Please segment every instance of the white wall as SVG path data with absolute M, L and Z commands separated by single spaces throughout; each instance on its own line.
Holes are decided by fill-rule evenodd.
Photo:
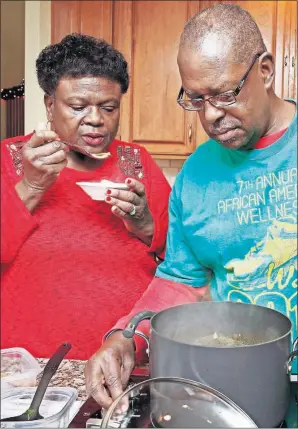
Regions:
M 181 169 L 184 163 L 184 160 L 180 160 L 160 159 L 155 159 L 155 161 L 159 167 L 160 167 L 169 183 L 172 188 L 173 186 L 177 175 Z
M 38 84 L 35 67 L 35 62 L 41 50 L 51 42 L 51 1 L 27 1 L 25 3 L 25 134 L 32 132 L 36 127 L 39 122 L 46 122 L 45 107 L 44 108 L 43 97 L 44 95 Z

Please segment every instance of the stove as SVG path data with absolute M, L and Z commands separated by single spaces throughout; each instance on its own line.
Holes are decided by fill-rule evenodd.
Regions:
M 92 397 L 88 398 L 69 425 L 68 428 L 100 428 L 103 416 L 102 410 L 98 404 Z M 132 386 L 148 379 L 149 379 L 149 366 L 138 366 L 133 371 L 127 387 Z M 128 421 L 129 427 L 135 427 L 130 425 L 134 422 Z M 115 423 L 115 428 L 121 427 Z M 142 397 L 142 402 L 146 402 L 143 400 L 146 398 Z M 143 427 L 151 427 L 149 426 L 140 426 Z M 132 415 L 130 420 L 134 418 Z M 146 403 L 149 403 L 148 398 Z
M 158 428 L 166 426 L 161 426 L 152 418 L 148 412 L 150 405 L 150 391 L 149 390 L 131 398 L 130 401 L 133 401 L 132 413 L 120 422 L 115 421 L 108 427 L 121 428 Z M 104 414 L 102 410 L 93 398 L 88 398 L 72 421 L 69 426 L 71 428 L 100 428 Z M 291 396 L 292 400 L 287 418 L 277 427 L 284 428 L 297 427 L 298 420 L 297 415 L 298 411 L 298 382 L 291 382 Z M 148 379 L 149 379 L 149 367 L 137 367 L 133 372 L 130 379 L 128 387 L 132 386 Z

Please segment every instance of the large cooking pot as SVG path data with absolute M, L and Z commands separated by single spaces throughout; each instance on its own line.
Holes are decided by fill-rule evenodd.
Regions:
M 124 337 L 132 337 L 138 324 L 144 319 L 151 319 L 151 327 L 149 351 L 150 377 L 178 377 L 194 380 L 218 390 L 233 401 L 250 416 L 259 427 L 277 427 L 285 419 L 290 397 L 290 380 L 291 364 L 298 351 L 290 353 L 291 321 L 283 314 L 271 309 L 256 305 L 227 302 L 201 302 L 172 307 L 157 313 L 146 311 L 139 313 L 132 318 L 123 332 Z M 297 346 L 297 339 L 293 348 Z

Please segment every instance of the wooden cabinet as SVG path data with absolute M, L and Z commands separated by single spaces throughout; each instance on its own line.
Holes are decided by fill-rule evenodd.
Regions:
M 91 1 L 59 1 L 51 1 L 51 39 L 52 43 L 58 42 L 66 35 L 73 32 L 81 32 L 96 37 L 103 38 L 112 44 L 113 0 Z
M 66 34 L 76 31 L 104 38 L 122 52 L 128 61 L 131 81 L 128 93 L 123 97 L 118 135 L 122 140 L 135 142 L 146 147 L 157 158 L 183 158 L 193 152 L 196 147 L 206 141 L 207 137 L 199 121 L 197 113 L 184 111 L 175 101 L 181 84 L 177 63 L 177 54 L 180 35 L 187 19 L 199 11 L 217 3 L 234 3 L 249 11 L 259 26 L 264 38 L 268 51 L 272 52 L 276 59 L 276 69 L 275 90 L 278 96 L 296 98 L 297 94 L 296 50 L 297 24 L 296 1 L 198 1 L 101 0 L 103 1 L 52 1 L 52 41 L 57 42 Z
M 276 46 L 276 85 L 275 87 L 277 95 L 284 98 L 297 98 L 297 5 L 296 1 L 277 1 L 277 23 Z
M 195 145 L 194 141 L 196 128 L 197 116 L 195 112 L 186 112 L 175 102 L 181 85 L 181 81 L 177 64 L 177 55 L 180 35 L 183 29 L 184 24 L 188 18 L 188 3 L 180 1 L 116 1 L 114 7 L 114 20 L 113 45 L 123 53 L 129 62 L 131 79 L 130 90 L 123 100 L 122 106 L 119 132 L 122 139 L 135 142 L 146 147 L 150 152 L 156 155 L 187 155 L 193 152 Z

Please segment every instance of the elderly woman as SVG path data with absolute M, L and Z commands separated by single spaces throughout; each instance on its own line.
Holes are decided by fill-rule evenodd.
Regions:
M 164 250 L 168 219 L 167 213 L 170 188 L 164 176 L 145 149 L 134 144 L 121 142 L 115 139 L 118 127 L 121 97 L 127 91 L 129 80 L 126 61 L 120 53 L 104 41 L 74 33 L 65 37 L 60 43 L 46 47 L 40 54 L 36 62 L 38 81 L 45 94 L 44 99 L 50 129 L 38 129 L 30 135 L 2 141 L 2 253 L 2 315 L 1 348 L 22 346 L 38 357 L 48 357 L 64 341 L 72 342 L 73 348 L 67 357 L 86 360 L 99 346 L 103 336 L 123 314 L 129 313 L 134 304 L 143 294 L 155 273 L 157 256 Z M 100 181 L 104 179 L 127 184 L 128 190 L 107 189 L 105 201 L 94 201 L 75 183 L 83 181 Z

